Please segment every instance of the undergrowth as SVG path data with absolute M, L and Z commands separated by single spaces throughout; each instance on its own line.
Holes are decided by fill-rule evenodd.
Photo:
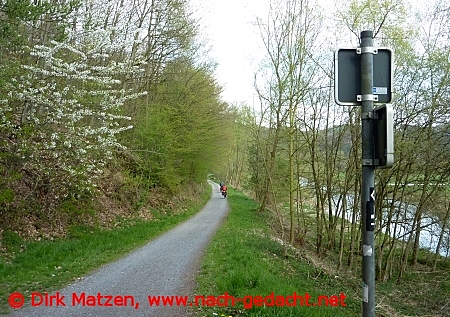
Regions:
M 194 197 L 177 212 L 169 212 L 165 210 L 151 210 L 153 216 L 151 220 L 145 220 L 137 218 L 118 219 L 119 227 L 106 229 L 101 227 L 83 224 L 71 226 L 66 237 L 51 240 L 31 241 L 25 240 L 15 232 L 9 231 L 3 232 L 3 237 L 0 241 L 2 250 L 0 254 L 0 313 L 8 313 L 8 296 L 14 292 L 21 292 L 25 297 L 30 296 L 31 292 L 51 292 L 81 277 L 92 270 L 104 264 L 120 258 L 130 251 L 145 244 L 149 240 L 173 227 L 177 224 L 187 219 L 200 210 L 210 197 L 211 189 L 209 185 L 204 185 L 201 195 Z M 71 211 L 77 213 L 76 209 Z
M 346 307 L 322 307 L 312 306 L 280 307 L 263 305 L 259 307 L 237 303 L 233 306 L 231 302 L 224 306 L 215 305 L 196 307 L 191 311 L 196 317 L 233 316 L 362 316 L 360 264 L 361 256 L 355 254 L 355 265 L 351 268 L 343 266 L 337 274 L 338 258 L 338 250 L 331 251 L 319 258 L 316 254 L 313 244 L 305 240 L 300 246 L 290 247 L 280 239 L 279 225 L 271 211 L 267 210 L 262 213 L 258 211 L 258 205 L 243 194 L 229 189 L 230 215 L 213 240 L 206 253 L 198 280 L 197 294 L 218 296 L 227 293 L 233 296 L 242 298 L 259 295 L 264 298 L 272 293 L 286 296 L 308 292 L 313 300 L 319 295 L 346 295 Z M 445 260 L 438 263 L 436 272 L 431 272 L 429 267 L 420 263 L 429 258 L 429 254 L 423 250 L 419 255 L 419 264 L 404 274 L 401 284 L 397 283 L 394 278 L 386 282 L 376 281 L 376 317 L 441 317 L 450 316 L 449 310 L 450 278 L 449 272 L 450 261 Z M 399 272 L 391 272 L 394 276 Z
M 266 223 L 267 215 L 258 212 L 257 204 L 241 193 L 230 189 L 229 193 L 230 213 L 227 220 L 212 241 L 203 260 L 203 265 L 198 280 L 197 294 L 219 296 L 226 293 L 236 298 L 245 298 L 245 304 L 236 302 L 234 306 L 230 300 L 227 306 L 211 305 L 206 305 L 194 308 L 193 312 L 196 317 L 211 316 L 350 316 L 360 316 L 360 306 L 354 288 L 305 261 L 296 250 L 287 246 L 271 235 Z M 293 299 L 287 299 L 295 294 L 305 297 L 306 293 L 311 296 L 308 307 L 305 300 L 302 307 L 300 299 L 293 307 Z M 318 301 L 319 295 L 324 295 L 332 299 L 337 299 L 338 303 L 330 301 L 326 307 L 326 301 Z M 288 301 L 281 302 L 281 297 L 276 296 L 284 296 Z M 274 301 L 270 301 L 273 293 Z

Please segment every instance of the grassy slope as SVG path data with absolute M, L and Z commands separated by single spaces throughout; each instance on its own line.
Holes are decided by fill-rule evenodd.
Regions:
M 23 293 L 26 297 L 33 292 L 39 292 L 52 291 L 77 279 L 96 268 L 121 257 L 133 249 L 145 244 L 150 239 L 166 231 L 199 211 L 210 197 L 210 190 L 207 190 L 199 203 L 195 204 L 185 212 L 177 214 L 163 214 L 153 213 L 156 219 L 149 221 L 134 220 L 129 226 L 112 230 L 102 230 L 79 226 L 72 231 L 71 238 L 56 240 L 58 241 L 29 242 L 22 240 L 19 236 L 10 234 L 4 238 L 3 243 L 8 245 L 10 257 L 0 256 L 0 313 L 6 313 L 8 309 L 8 298 L 11 293 L 17 291 Z
M 307 291 L 313 298 L 319 295 L 330 295 L 344 293 L 347 297 L 345 301 L 347 307 L 304 307 L 290 308 L 272 307 L 244 309 L 242 304 L 238 304 L 234 307 L 221 307 L 199 308 L 194 311 L 196 316 L 213 316 L 213 312 L 220 316 L 360 316 L 360 287 L 355 281 L 346 280 L 341 277 L 337 279 L 305 261 L 306 256 L 287 249 L 286 256 L 284 247 L 271 238 L 267 222 L 270 216 L 256 212 L 257 205 L 244 195 L 230 189 L 228 198 L 231 206 L 231 210 L 227 220 L 217 234 L 208 250 L 199 279 L 197 294 L 218 296 L 226 292 L 237 297 L 248 295 L 259 295 L 266 296 L 273 292 L 280 295 L 292 295 L 294 291 L 301 296 Z M 9 248 L 15 252 L 15 256 L 6 258 L 0 255 L 0 314 L 8 310 L 8 295 L 17 290 L 27 295 L 34 291 L 52 291 L 76 279 L 95 268 L 120 257 L 194 214 L 209 197 L 209 190 L 201 202 L 184 213 L 175 215 L 159 215 L 155 213 L 157 221 L 139 222 L 124 228 L 107 231 L 102 231 L 80 226 L 73 231 L 71 239 L 41 242 L 27 242 L 14 235 L 5 236 Z M 409 316 L 447 316 L 448 297 L 450 284 L 446 270 L 430 274 L 409 274 L 401 288 L 393 283 L 384 283 L 377 286 L 378 298 L 382 305 L 388 304 L 398 311 L 402 311 Z M 385 313 L 379 316 L 401 316 L 389 309 L 384 309 Z
M 347 297 L 345 301 L 346 307 L 254 307 L 246 310 L 241 303 L 233 307 L 199 307 L 194 310 L 194 316 L 358 316 L 362 313 L 359 297 L 359 290 L 341 280 L 329 275 L 309 264 L 294 250 L 285 248 L 278 242 L 271 238 L 267 223 L 268 216 L 257 212 L 257 204 L 242 194 L 231 189 L 229 193 L 230 213 L 227 220 L 218 232 L 209 247 L 203 262 L 203 266 L 198 280 L 199 286 L 196 294 L 218 296 L 226 293 L 241 298 L 247 295 L 260 295 L 264 297 L 272 293 L 285 296 L 291 295 L 295 292 L 302 295 L 308 292 L 311 296 L 310 302 L 314 302 L 318 295 L 337 295 L 344 293 Z

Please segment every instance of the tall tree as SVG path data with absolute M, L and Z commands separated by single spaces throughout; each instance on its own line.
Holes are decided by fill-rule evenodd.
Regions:
M 288 146 L 288 155 L 290 234 L 289 240 L 293 244 L 295 237 L 294 231 L 295 221 L 295 201 L 298 179 L 294 172 L 294 141 L 296 126 L 295 114 L 300 104 L 310 89 L 315 75 L 308 66 L 318 28 L 318 20 L 319 16 L 309 2 L 304 0 L 284 1 L 271 1 L 269 15 L 267 21 L 257 20 L 267 59 L 264 70 L 262 68 L 261 79 L 256 80 L 257 90 L 264 107 L 263 116 L 267 114 L 267 119 L 270 123 L 269 135 L 274 131 L 271 144 L 268 148 L 267 156 L 263 159 L 267 177 L 263 180 L 261 209 L 265 207 L 269 193 L 270 179 L 273 175 L 279 143 L 285 128 L 287 126 Z
M 141 116 L 144 120 L 139 126 L 138 131 L 143 138 L 141 145 L 143 150 L 149 146 L 149 150 L 146 155 L 156 181 L 172 188 L 187 181 L 202 181 L 210 171 L 224 169 L 219 167 L 227 164 L 229 147 L 228 143 L 232 127 L 232 116 L 227 107 L 220 99 L 220 88 L 207 69 L 198 68 L 184 59 L 179 59 L 168 64 L 162 77 L 161 83 L 157 87 L 153 102 L 148 110 L 147 116 Z
M 90 45 L 97 36 L 97 29 L 90 32 L 84 32 L 84 41 L 80 41 L 77 47 L 70 45 L 72 33 L 64 42 L 53 42 L 52 46 L 36 46 L 31 49 L 31 56 L 35 57 L 38 63 L 30 65 L 22 65 L 23 75 L 11 80 L 7 102 L 1 113 L 6 120 L 2 122 L 1 127 L 8 139 L 8 152 L 21 161 L 18 171 L 24 171 L 31 175 L 38 175 L 36 186 L 57 201 L 75 192 L 81 193 L 95 186 L 95 176 L 101 172 L 106 160 L 112 156 L 111 150 L 123 147 L 116 141 L 116 134 L 133 127 L 122 122 L 131 118 L 120 115 L 121 109 L 126 101 L 139 96 L 116 87 L 121 83 L 114 77 L 125 72 L 139 72 L 139 68 L 129 67 L 127 63 L 109 63 L 104 66 L 97 66 L 111 48 L 104 45 Z

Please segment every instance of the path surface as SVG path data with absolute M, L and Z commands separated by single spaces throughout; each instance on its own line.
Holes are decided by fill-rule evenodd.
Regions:
M 199 267 L 199 261 L 210 239 L 220 225 L 228 210 L 227 199 L 222 198 L 217 184 L 211 182 L 212 190 L 212 197 L 200 212 L 190 219 L 138 249 L 122 259 L 102 267 L 91 275 L 87 276 L 80 281 L 59 291 L 60 297 L 65 296 L 63 300 L 65 307 L 46 307 L 42 305 L 38 307 L 30 307 L 31 298 L 25 298 L 26 307 L 15 310 L 13 314 L 5 315 L 10 317 L 29 316 L 140 316 L 153 316 L 162 317 L 187 316 L 187 311 L 185 307 L 161 307 L 149 306 L 147 295 L 192 295 L 195 287 L 195 277 Z M 85 293 L 86 305 L 90 302 L 88 295 L 93 295 L 96 299 L 99 292 L 102 296 L 106 295 L 121 296 L 131 295 L 134 300 L 134 305 L 139 307 L 90 307 L 80 304 L 72 305 L 73 293 L 79 298 Z M 100 302 L 106 304 L 106 297 Z M 127 304 L 133 304 L 129 298 Z M 56 295 L 55 291 L 48 295 Z M 57 299 L 53 299 L 54 306 Z

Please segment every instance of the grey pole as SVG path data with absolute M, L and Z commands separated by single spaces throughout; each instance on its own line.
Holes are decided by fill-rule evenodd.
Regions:
M 376 163 L 374 159 L 374 138 L 373 105 L 374 101 L 373 86 L 373 56 L 374 52 L 373 43 L 373 31 L 362 31 L 360 48 L 361 50 L 361 89 L 362 149 L 362 186 L 361 190 L 362 214 L 362 240 L 363 248 L 362 269 L 363 303 L 363 317 L 375 317 L 375 259 L 374 236 L 374 224 L 375 220 L 374 211 L 374 171 Z

